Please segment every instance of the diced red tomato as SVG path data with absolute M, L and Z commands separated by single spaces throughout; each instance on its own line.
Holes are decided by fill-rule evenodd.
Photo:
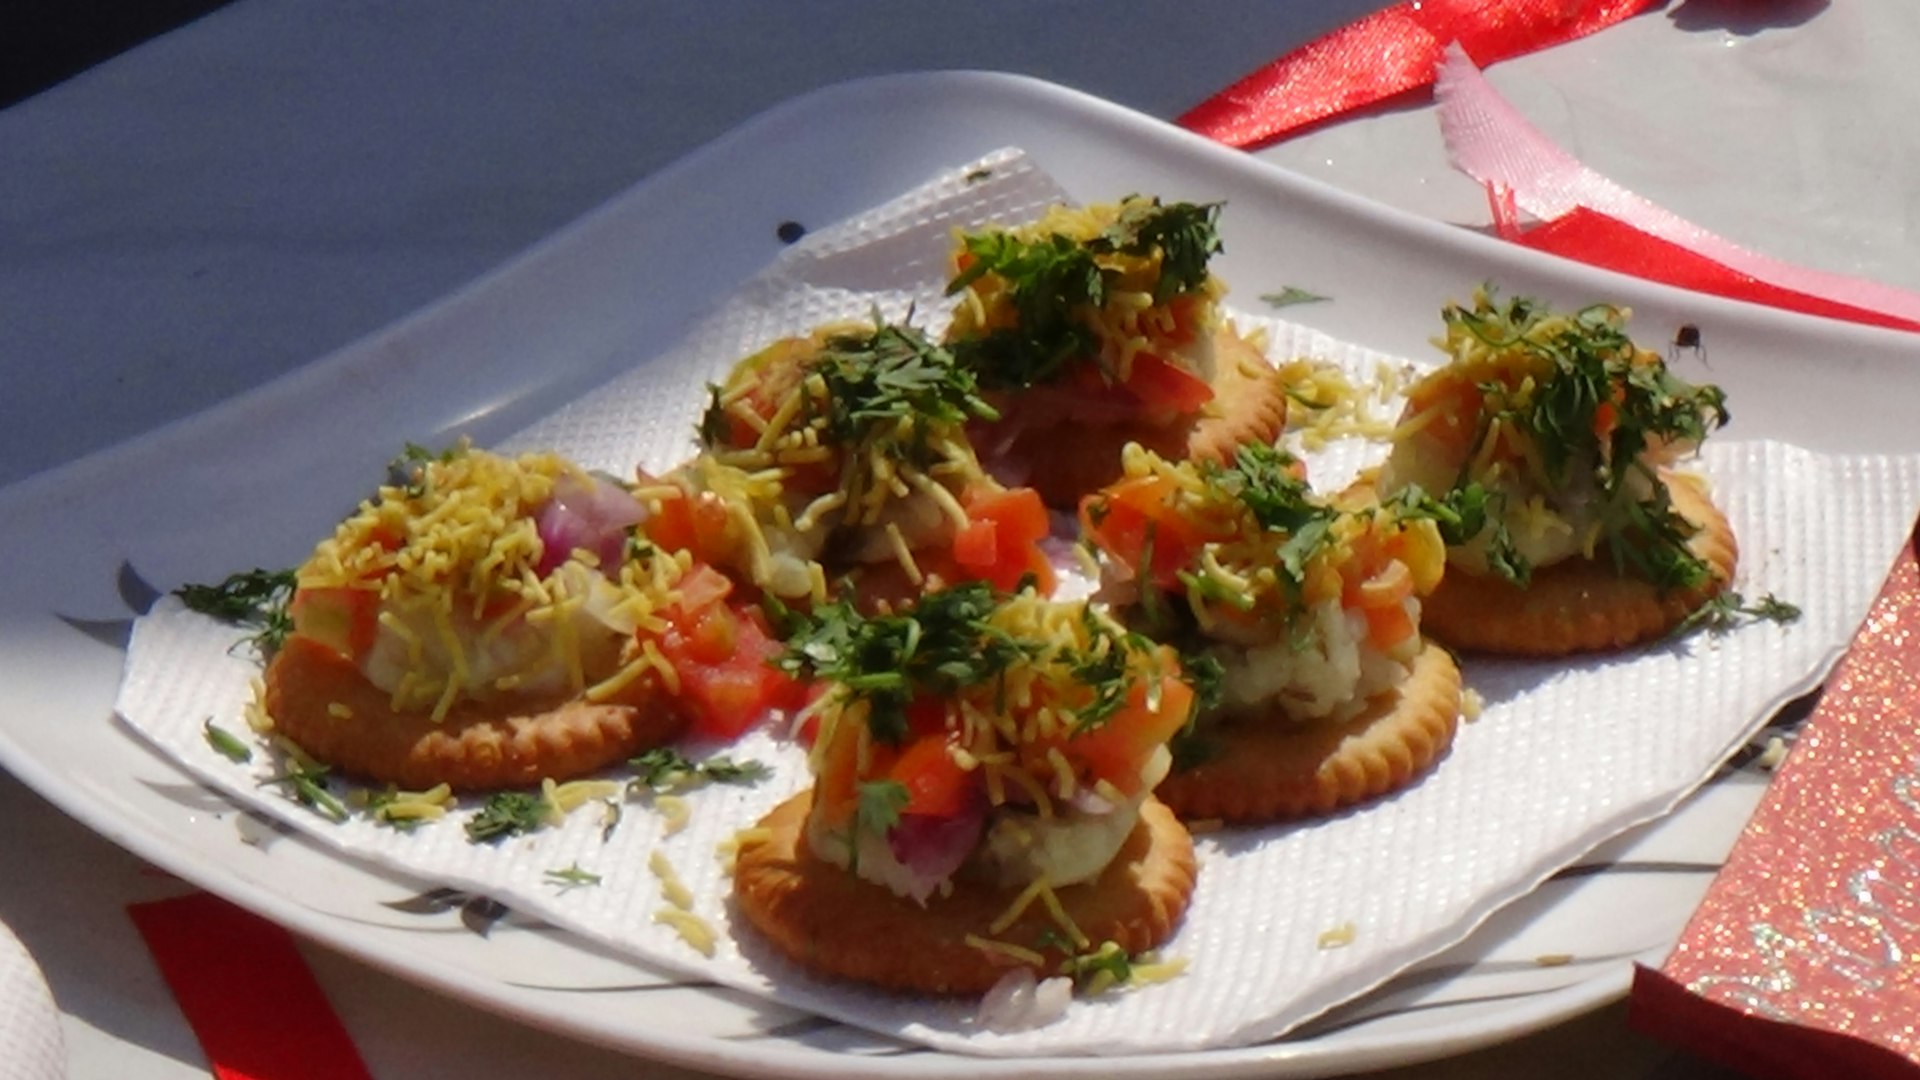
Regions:
M 805 700 L 806 687 L 773 664 L 785 647 L 771 636 L 759 608 L 729 598 L 732 583 L 713 569 L 699 565 L 682 580 L 682 600 L 668 615 L 670 625 L 658 638 L 659 649 L 679 679 L 679 702 L 689 715 L 694 735 L 734 739 L 774 709 L 798 708 Z
M 1080 515 L 1085 532 L 1107 553 L 1165 589 L 1177 584 L 1176 572 L 1185 568 L 1205 539 L 1199 530 L 1169 506 L 1176 485 L 1168 477 L 1152 476 L 1124 480 L 1083 500 Z M 1151 544 L 1151 568 L 1141 566 Z
M 728 535 L 728 520 L 725 508 L 718 499 L 708 496 L 694 496 L 681 493 L 661 498 L 659 511 L 651 516 L 640 528 L 649 540 L 668 551 L 689 551 L 701 562 L 721 562 L 733 544 Z
M 1173 737 L 1186 724 L 1193 701 L 1193 690 L 1179 678 L 1169 675 L 1160 679 L 1158 709 L 1149 709 L 1146 683 L 1136 682 L 1124 706 L 1099 726 L 1071 736 L 1061 748 L 1070 761 L 1085 765 L 1092 777 L 1106 780 L 1128 795 L 1136 794 L 1140 786 L 1140 771 L 1153 751 Z
M 1052 531 L 1047 512 L 1037 492 L 1026 487 L 995 492 L 979 489 L 969 491 L 963 501 L 970 523 L 956 534 L 952 549 L 953 560 L 968 579 L 985 580 L 1001 591 L 1012 591 L 1026 575 L 1032 574 L 1042 595 L 1052 594 L 1056 576 L 1039 544 Z
M 379 592 L 369 589 L 336 587 L 332 588 L 305 588 L 297 590 L 290 607 L 295 633 L 314 639 L 346 657 L 356 661 L 372 649 L 378 634 Z
M 1417 627 L 1403 604 L 1396 603 L 1392 605 L 1362 608 L 1368 624 L 1368 640 L 1377 648 L 1383 651 L 1389 651 L 1417 634 Z
M 948 752 L 948 737 L 942 733 L 923 737 L 909 744 L 893 763 L 886 775 L 907 789 L 909 800 L 902 813 L 934 817 L 953 817 L 968 808 L 978 783 L 978 774 L 962 768 Z

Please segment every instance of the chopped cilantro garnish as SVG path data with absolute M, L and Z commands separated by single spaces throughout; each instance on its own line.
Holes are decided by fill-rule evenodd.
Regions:
M 1513 387 L 1497 382 L 1482 385 L 1485 401 L 1469 462 L 1497 423 L 1528 440 L 1537 453 L 1539 482 L 1554 490 L 1592 490 L 1598 503 L 1602 542 L 1621 573 L 1632 572 L 1664 590 L 1698 586 L 1711 571 L 1687 546 L 1695 529 L 1671 507 L 1663 484 L 1644 457 L 1650 449 L 1667 445 L 1692 446 L 1729 419 L 1722 390 L 1711 385 L 1693 386 L 1675 375 L 1659 359 L 1638 349 L 1624 332 L 1622 311 L 1610 305 L 1594 305 L 1567 316 L 1557 330 L 1542 329 L 1554 313 L 1525 296 L 1499 302 L 1486 290 L 1470 309 L 1452 304 L 1442 312 L 1449 327 L 1476 339 L 1498 354 L 1522 353 L 1533 358 L 1544 370 Z M 1493 570 L 1524 584 L 1529 568 L 1508 546 L 1505 559 L 1489 559 Z M 1633 479 L 1653 488 L 1652 498 L 1636 497 Z
M 546 824 L 548 809 L 546 802 L 537 794 L 517 791 L 495 793 L 466 824 L 465 829 L 470 840 L 474 842 L 496 842 L 507 837 L 536 831 Z
M 911 798 L 906 786 L 897 780 L 883 779 L 859 783 L 857 791 L 858 802 L 856 816 L 857 827 L 862 831 L 882 837 L 895 826 Z
M 285 767 L 281 773 L 262 782 L 263 785 L 281 785 L 286 787 L 296 801 L 314 810 L 322 816 L 337 824 L 347 820 L 349 816 L 348 808 L 328 790 L 327 780 L 330 769 L 299 752 L 289 751 L 286 756 Z
M 962 689 L 992 682 L 1013 663 L 1039 655 L 1039 644 L 1017 639 L 989 623 L 1000 600 L 990 585 L 976 582 L 928 594 L 914 608 L 898 615 L 864 616 L 845 601 L 819 607 L 807 616 L 799 616 L 779 665 L 789 672 L 838 683 L 844 695 L 868 702 L 868 722 L 873 738 L 895 746 L 908 734 L 907 707 L 922 693 L 946 697 Z
M 214 750 L 235 763 L 246 763 L 252 760 L 252 750 L 237 737 L 215 724 L 210 716 L 203 724 L 203 734 L 209 746 Z
M 1131 980 L 1134 960 L 1133 956 L 1115 942 L 1109 940 L 1094 949 L 1070 956 L 1061 963 L 1060 974 L 1072 978 L 1077 989 L 1083 992 L 1093 992 L 1127 984 Z
M 549 884 L 556 885 L 562 893 L 575 888 L 599 885 L 602 880 L 601 876 L 582 868 L 576 862 L 563 869 L 550 869 L 543 872 L 543 876 Z
M 1089 647 L 1070 659 L 1072 676 L 1093 691 L 1092 701 L 1074 712 L 1077 732 L 1100 727 L 1125 705 L 1135 682 L 1132 657 L 1155 646 L 1141 634 L 1118 630 L 1089 606 L 1082 609 L 1082 619 L 1090 640 Z
M 744 784 L 755 783 L 771 774 L 769 767 L 758 761 L 735 762 L 728 756 L 715 756 L 699 762 L 692 761 L 672 747 L 660 747 L 647 751 L 627 763 L 640 775 L 631 783 L 634 788 L 659 793 L 692 787 L 707 783 Z
M 1221 249 L 1216 227 L 1220 204 L 1160 203 L 1158 199 L 1133 199 L 1125 202 L 1115 223 L 1098 236 L 1082 243 L 1055 233 L 1026 241 L 1001 230 L 963 235 L 968 264 L 947 286 L 948 295 L 956 294 L 990 273 L 1004 280 L 1016 317 L 1012 325 L 954 343 L 953 349 L 962 366 L 977 373 L 982 387 L 992 390 L 1022 388 L 1049 383 L 1062 376 L 1070 362 L 1098 353 L 1097 340 L 1083 313 L 1105 306 L 1114 273 L 1101 267 L 1096 256 L 1117 254 L 1141 256 L 1159 255 L 1159 272 L 1151 290 L 1157 304 L 1198 288 L 1207 280 L 1206 262 Z
M 1677 638 L 1701 629 L 1715 635 L 1728 632 L 1751 621 L 1771 621 L 1784 625 L 1798 621 L 1803 612 L 1797 605 L 1780 600 L 1769 592 L 1750 605 L 1739 591 L 1726 590 L 1712 597 L 1680 623 L 1670 635 Z
M 264 656 L 269 656 L 280 648 L 293 626 L 289 606 L 296 584 L 295 571 L 291 569 L 272 571 L 257 569 L 231 574 L 217 585 L 188 584 L 174 591 L 189 609 L 239 626 L 257 629 L 249 641 Z
M 1277 309 L 1300 304 L 1328 301 L 1329 297 L 1313 293 L 1295 286 L 1286 286 L 1278 292 L 1260 294 L 1259 298 L 1270 307 Z
M 437 452 L 410 441 L 405 443 L 401 454 L 388 463 L 389 486 L 399 488 L 406 498 L 419 498 L 427 493 L 427 465 L 451 462 L 465 452 L 467 443 L 463 440 Z

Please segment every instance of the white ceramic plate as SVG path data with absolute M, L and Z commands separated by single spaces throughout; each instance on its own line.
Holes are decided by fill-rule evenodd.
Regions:
M 926 1051 L 609 956 L 490 902 L 370 870 L 246 818 L 146 748 L 110 712 L 129 620 L 166 587 L 299 560 L 403 441 L 499 438 L 656 353 L 779 250 L 782 224 L 825 225 L 1002 145 L 1021 145 L 1080 198 L 1111 198 L 1132 191 L 1228 201 L 1222 271 L 1241 302 L 1294 285 L 1334 299 L 1285 313 L 1338 337 L 1406 355 L 1424 349 L 1440 305 L 1484 279 L 1568 304 L 1603 298 L 1632 304 L 1643 339 L 1699 326 L 1708 352 L 1686 357 L 1729 390 L 1739 431 L 1831 450 L 1920 450 L 1920 433 L 1871 400 L 1920 388 L 1911 338 L 1695 296 L 1545 258 L 1471 233 L 1383 210 L 1108 104 L 1029 79 L 946 73 L 861 82 L 821 91 L 766 114 L 647 181 L 464 291 L 363 342 L 178 425 L 0 491 L 0 762 L 71 815 L 156 864 L 328 945 L 486 1008 L 597 1042 L 707 1070 L 778 1076 L 1311 1076 L 1448 1055 L 1544 1026 L 1620 995 L 1634 961 L 1659 961 L 1765 786 L 1752 767 L 1728 768 L 1672 818 L 1608 844 L 1490 921 L 1467 941 L 1282 1041 L 1241 1049 L 1122 1059 L 980 1060 Z

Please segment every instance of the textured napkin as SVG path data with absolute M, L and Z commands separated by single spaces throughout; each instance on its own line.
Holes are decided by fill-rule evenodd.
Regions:
M 30 954 L 5 924 L 0 922 L 0 1080 L 60 1080 L 66 1076 L 67 1056 L 57 1011 L 44 976 Z
M 357 857 L 489 896 L 606 944 L 681 971 L 944 1049 L 987 1054 L 1128 1053 L 1236 1045 L 1273 1037 L 1464 937 L 1489 914 L 1608 836 L 1667 811 L 1777 706 L 1812 685 L 1859 621 L 1920 500 L 1920 458 L 1823 456 L 1732 434 L 1718 438 L 1700 463 L 1740 537 L 1743 554 L 1736 586 L 1752 596 L 1770 592 L 1805 608 L 1796 625 L 1761 624 L 1576 663 L 1470 662 L 1464 672 L 1486 706 L 1434 772 L 1400 795 L 1322 821 L 1202 836 L 1200 885 L 1182 929 L 1164 952 L 1190 961 L 1188 973 L 1166 984 L 1079 1002 L 1051 1026 L 1012 1034 L 979 1030 L 972 1001 L 910 999 L 813 979 L 731 924 L 719 844 L 807 782 L 801 753 L 770 731 L 751 733 L 730 752 L 773 764 L 775 776 L 753 788 L 716 786 L 692 793 L 693 816 L 684 831 L 666 836 L 661 819 L 632 804 L 610 834 L 600 813 L 578 811 L 562 826 L 494 846 L 469 844 L 456 819 L 404 835 L 359 819 L 335 826 L 262 783 L 276 768 L 265 750 L 239 765 L 213 752 L 201 734 L 207 716 L 238 732 L 256 665 L 229 652 L 236 633 L 165 602 L 137 624 L 118 708 L 134 727 L 210 784 Z M 1064 194 L 1019 153 L 1003 152 L 942 177 L 886 206 L 803 240 L 727 303 L 695 335 L 513 440 L 514 446 L 554 448 L 597 468 L 663 468 L 686 456 L 706 382 L 756 346 L 834 318 L 908 312 L 936 333 L 944 323 L 941 289 L 951 229 L 991 218 L 1020 221 Z M 1276 320 L 1238 317 L 1242 329 L 1265 331 L 1269 355 L 1337 365 L 1357 382 L 1392 386 L 1420 364 L 1370 352 Z M 693 893 L 693 910 L 723 932 L 715 956 L 703 958 L 654 918 L 665 900 L 648 858 L 658 852 Z M 1309 455 L 1317 482 L 1330 488 L 1383 448 L 1351 439 Z M 598 885 L 574 888 L 552 874 L 572 867 L 600 876 Z M 1384 395 L 1375 407 L 1389 417 L 1398 403 Z

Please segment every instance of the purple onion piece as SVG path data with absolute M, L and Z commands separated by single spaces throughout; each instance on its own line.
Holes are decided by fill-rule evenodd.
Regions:
M 599 558 L 602 569 L 610 571 L 622 562 L 628 529 L 647 520 L 647 508 L 617 483 L 565 474 L 556 480 L 551 496 L 536 514 L 536 527 L 543 546 L 543 556 L 535 572 L 544 577 L 566 561 L 577 548 L 591 551 Z
M 904 814 L 886 836 L 893 855 L 911 874 L 910 892 L 915 901 L 924 903 L 966 860 L 978 844 L 986 815 L 985 801 L 977 798 L 961 813 L 952 817 Z

